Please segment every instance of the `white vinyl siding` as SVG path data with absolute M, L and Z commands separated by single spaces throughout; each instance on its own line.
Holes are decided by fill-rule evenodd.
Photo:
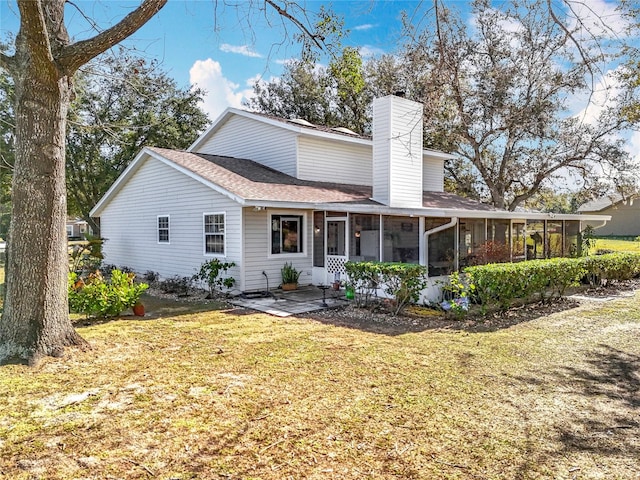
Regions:
M 296 176 L 296 133 L 244 117 L 233 116 L 202 145 L 197 149 L 198 153 L 212 154 L 252 160 L 292 176 Z
M 310 254 L 312 234 L 311 211 L 289 210 L 280 210 L 271 213 L 296 216 L 305 215 L 302 254 L 276 255 L 270 255 L 270 237 L 269 233 L 271 214 L 267 211 L 256 211 L 252 208 L 245 208 L 243 218 L 244 238 L 245 246 L 243 264 L 245 268 L 245 290 L 265 290 L 268 276 L 269 288 L 274 288 L 281 284 L 281 269 L 285 262 L 291 262 L 301 273 L 298 283 L 302 285 L 310 284 L 312 280 L 312 255 Z
M 372 161 L 373 199 L 385 205 L 390 205 L 390 196 L 389 179 L 391 164 L 390 159 L 391 151 L 389 137 L 389 132 L 391 128 L 391 123 L 390 118 L 391 112 L 391 108 L 390 104 L 378 104 L 374 103 L 374 112 L 375 118 L 373 135 L 374 135 L 372 155 Z
M 235 202 L 155 159 L 147 158 L 137 171 L 105 207 L 101 217 L 102 236 L 106 239 L 104 246 L 104 263 L 130 267 L 136 272 L 157 271 L 164 279 L 175 275 L 191 277 L 203 262 L 212 257 L 204 254 L 203 212 L 225 212 L 226 260 L 238 264 L 229 272 L 237 281 L 236 288 L 242 288 L 240 274 L 242 258 L 241 225 L 241 207 Z M 171 216 L 171 244 L 157 244 L 157 215 Z
M 331 182 L 360 185 L 372 185 L 372 147 L 368 145 L 351 144 L 327 139 L 304 137 L 300 136 L 298 146 L 298 177 L 305 180 Z
M 423 164 L 423 190 L 427 191 L 444 192 L 444 160 L 440 158 L 424 157 Z
M 397 96 L 389 96 L 375 99 L 373 103 L 373 137 L 374 173 L 373 198 L 391 207 L 414 208 L 422 206 L 423 177 L 422 139 L 423 135 L 423 126 L 422 105 Z
M 158 243 L 170 243 L 170 217 L 167 215 L 158 215 L 157 218 L 157 225 L 158 229 L 157 234 L 157 239 Z

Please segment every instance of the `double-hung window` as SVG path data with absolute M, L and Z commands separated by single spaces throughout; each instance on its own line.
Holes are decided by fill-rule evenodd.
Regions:
M 158 243 L 170 243 L 170 217 L 167 215 L 159 215 L 157 218 L 157 239 Z
M 224 255 L 225 253 L 225 213 L 214 213 L 212 214 L 204 214 L 204 238 L 205 254 Z
M 303 252 L 303 215 L 271 215 L 271 243 L 270 254 L 294 254 Z

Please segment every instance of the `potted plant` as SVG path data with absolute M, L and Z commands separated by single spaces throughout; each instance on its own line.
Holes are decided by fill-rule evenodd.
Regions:
M 139 301 L 133 305 L 132 309 L 135 316 L 145 317 L 145 308 L 143 304 Z
M 282 290 L 295 290 L 298 284 L 298 280 L 301 272 L 300 272 L 290 263 L 285 263 L 281 270 L 282 282 Z

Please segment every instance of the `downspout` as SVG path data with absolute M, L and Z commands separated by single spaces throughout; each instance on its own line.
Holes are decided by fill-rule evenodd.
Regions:
M 428 244 L 429 236 L 439 232 L 453 227 L 457 225 L 458 221 L 458 217 L 452 217 L 450 222 L 446 224 L 436 227 L 430 230 L 425 231 L 423 235 L 424 241 L 424 265 L 427 266 L 427 272 L 429 263 L 428 264 L 429 255 L 428 257 L 429 247 L 429 242 Z M 453 246 L 457 252 L 458 245 Z
M 604 226 L 605 226 L 608 221 L 609 220 L 602 220 L 600 225 L 594 226 L 594 224 L 590 221 L 580 220 L 580 226 L 579 224 L 580 230 L 581 233 L 583 229 L 583 223 L 585 224 L 592 225 L 594 230 L 595 230 Z

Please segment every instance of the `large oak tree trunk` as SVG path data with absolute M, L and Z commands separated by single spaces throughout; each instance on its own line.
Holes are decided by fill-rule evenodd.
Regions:
M 69 78 L 43 74 L 33 62 L 25 71 L 22 81 L 16 84 L 16 139 L 15 164 L 12 188 L 12 219 L 9 235 L 7 266 L 6 299 L 0 330 L 0 341 L 4 351 L 0 357 L 15 357 L 34 360 L 43 355 L 61 356 L 65 346 L 85 343 L 71 325 L 68 313 L 67 290 L 68 261 L 66 233 L 65 140 L 66 115 L 70 99 Z
M 0 322 L 0 363 L 13 359 L 28 360 L 33 364 L 43 355 L 62 356 L 65 346 L 87 344 L 75 331 L 69 319 L 67 292 L 68 259 L 66 229 L 65 141 L 66 119 L 72 91 L 71 82 L 73 75 L 79 67 L 135 32 L 163 6 L 167 0 L 143 0 L 140 6 L 115 25 L 92 38 L 71 44 L 64 23 L 64 7 L 66 0 L 17 0 L 20 16 L 20 30 L 16 38 L 16 52 L 12 58 L 0 51 L 0 67 L 8 70 L 15 83 L 15 104 L 16 118 L 15 159 L 12 188 L 12 218 L 9 232 L 6 268 L 6 293 L 3 313 Z

